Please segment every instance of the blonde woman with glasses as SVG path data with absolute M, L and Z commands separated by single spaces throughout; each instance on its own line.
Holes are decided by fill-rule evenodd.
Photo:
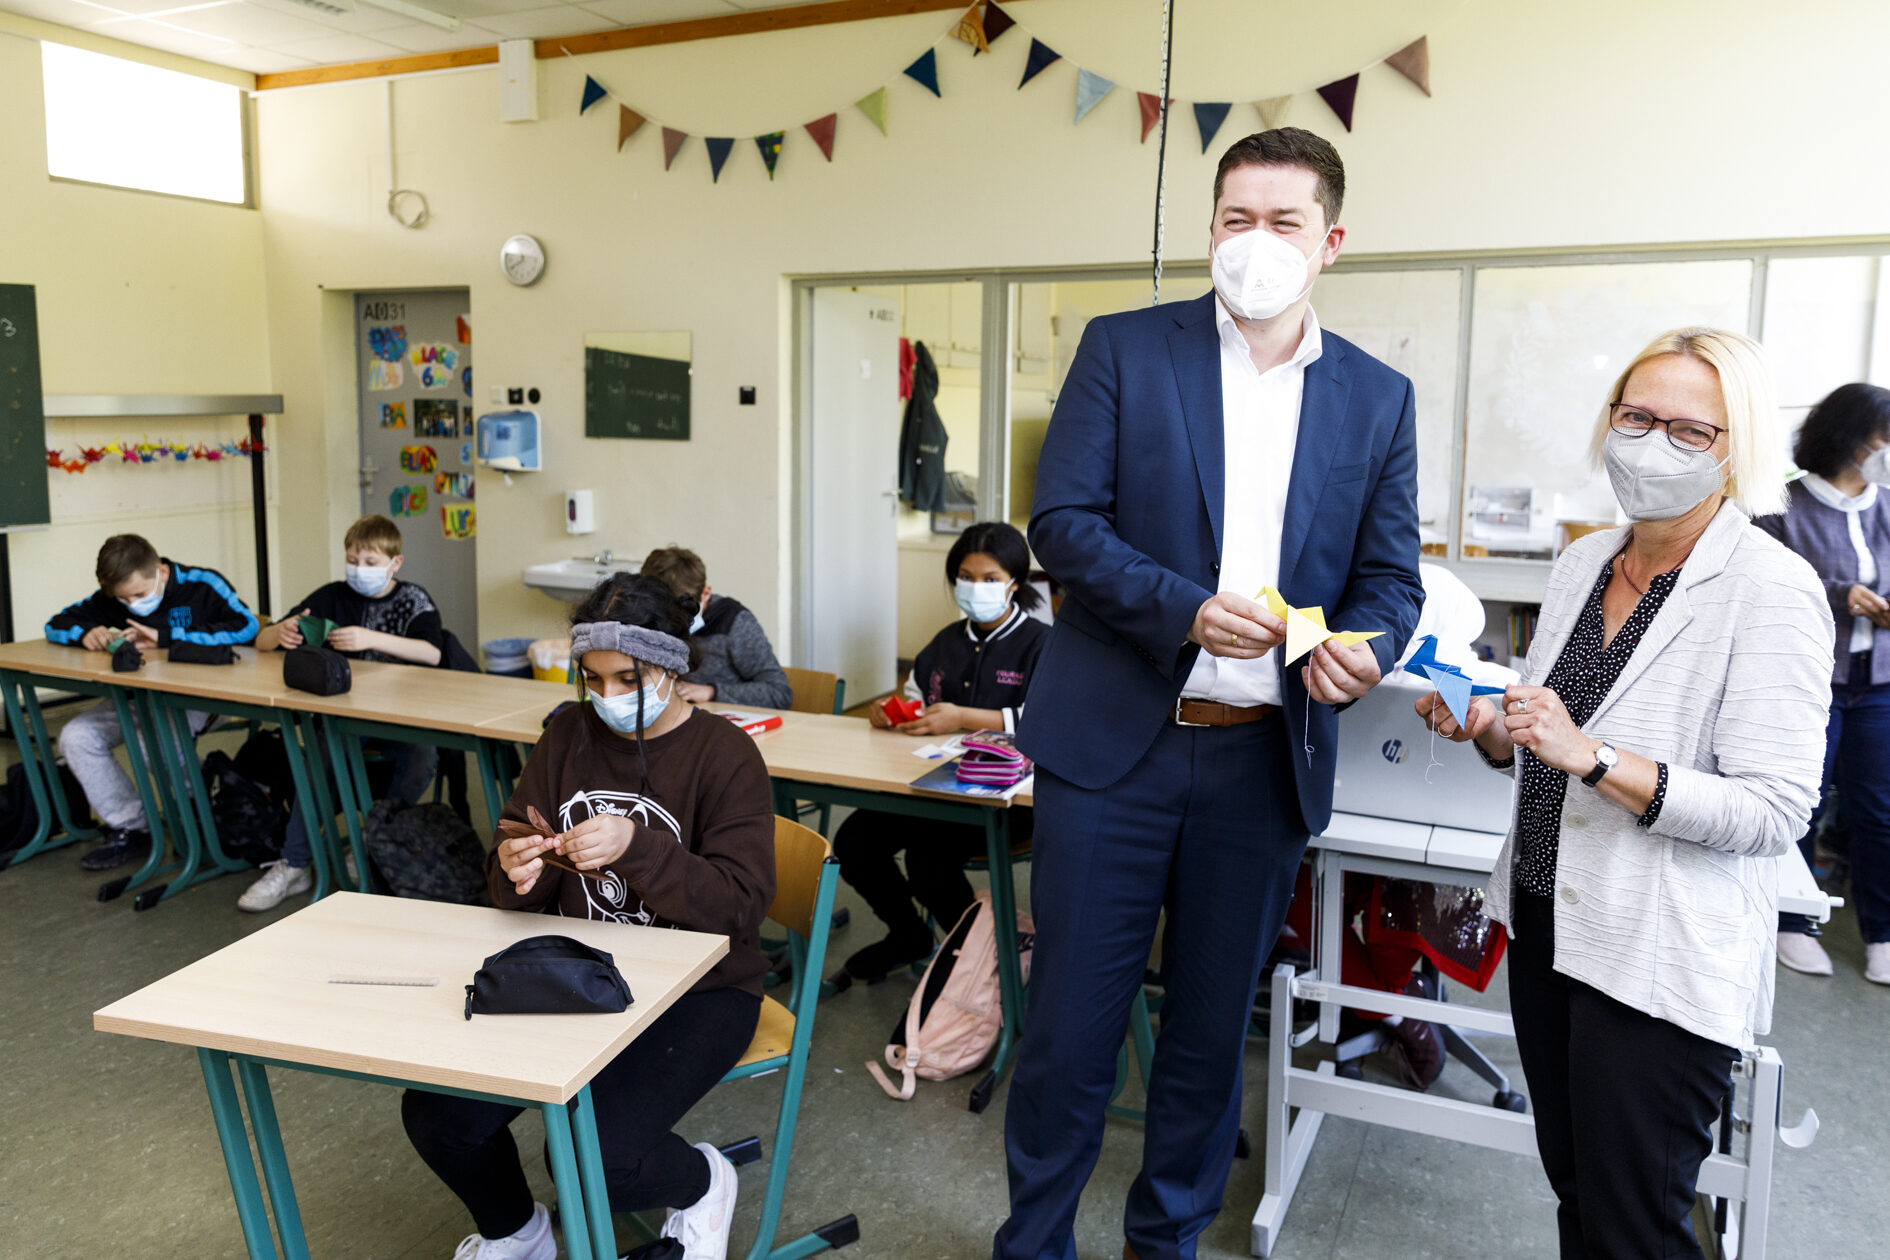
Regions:
M 1522 683 L 1474 704 L 1461 728 L 1434 694 L 1416 708 L 1441 735 L 1474 742 L 1488 764 L 1519 780 L 1512 828 L 1492 874 L 1486 911 L 1510 930 L 1509 988 L 1518 1046 L 1533 1103 L 1538 1146 L 1556 1197 L 1563 1258 L 1698 1256 L 1688 1214 L 1737 1055 L 1771 1024 L 1779 856 L 1800 837 L 1819 795 L 1833 659 L 1833 618 L 1821 583 L 1809 565 L 1748 520 L 1785 506 L 1785 444 L 1761 347 L 1734 332 L 1690 327 L 1656 338 L 1619 377 L 1597 421 L 1594 450 L 1631 525 L 1579 539 L 1555 562 Z

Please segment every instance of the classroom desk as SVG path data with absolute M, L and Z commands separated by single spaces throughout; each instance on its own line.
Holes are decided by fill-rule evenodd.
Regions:
M 304 1260 L 308 1254 L 266 1070 L 271 1065 L 536 1108 L 543 1112 L 565 1238 L 564 1255 L 574 1260 L 612 1260 L 617 1254 L 588 1083 L 592 1077 L 728 952 L 726 937 L 573 919 L 557 919 L 555 930 L 610 952 L 633 993 L 633 1004 L 621 1014 L 464 1017 L 465 987 L 486 956 L 552 927 L 540 914 L 340 893 L 318 901 L 94 1013 L 95 1030 L 192 1046 L 198 1053 L 249 1256 L 261 1260 L 278 1256 L 230 1071 L 233 1063 L 245 1097 L 283 1257 Z M 394 987 L 327 983 L 335 975 L 437 977 L 434 987 Z
M 1343 887 L 1348 872 L 1485 888 L 1505 836 L 1391 819 L 1335 814 L 1326 832 L 1310 841 L 1314 865 L 1312 967 L 1298 976 L 1283 964 L 1272 975 L 1264 1193 L 1252 1222 L 1251 1249 L 1258 1257 L 1271 1254 L 1322 1121 L 1329 1114 L 1536 1157 L 1533 1117 L 1509 1109 L 1522 1104 L 1504 1076 L 1463 1039 L 1465 1031 L 1513 1037 L 1513 1023 L 1506 1013 L 1346 986 L 1338 973 L 1345 922 Z M 1433 1021 L 1453 1056 L 1462 1059 L 1500 1091 L 1488 1106 L 1340 1077 L 1330 1060 L 1313 1071 L 1292 1067 L 1292 1051 L 1315 1040 L 1336 1044 L 1340 1010 L 1350 1007 Z M 1701 1171 L 1700 1193 L 1744 1207 L 1742 1219 L 1728 1221 L 1744 1238 L 1725 1252 L 1749 1260 L 1763 1260 L 1769 1212 L 1771 1167 L 1777 1141 L 1795 1147 L 1807 1146 L 1818 1130 L 1815 1112 L 1788 1130 L 1779 1126 L 1782 1064 L 1772 1047 L 1757 1047 L 1736 1063 L 1733 1077 L 1750 1081 L 1748 1107 L 1738 1126 L 1746 1136 L 1745 1152 L 1735 1157 L 1729 1132 Z M 1795 845 L 1780 857 L 1780 909 L 1825 921 L 1837 902 L 1821 892 Z M 1290 1026 L 1294 999 L 1318 1003 L 1317 1023 L 1297 1032 Z
M 984 830 L 997 938 L 1003 1022 L 989 1069 L 971 1091 L 970 1110 L 983 1111 L 998 1080 L 1014 1058 L 1022 1027 L 1023 991 L 1011 849 L 1009 805 L 1031 803 L 1024 792 L 1011 801 L 949 797 L 913 789 L 909 784 L 941 763 L 915 757 L 912 751 L 928 741 L 876 728 L 864 719 L 836 715 L 759 709 L 754 706 L 710 704 L 708 712 L 780 713 L 784 724 L 754 737 L 774 784 L 776 813 L 795 818 L 795 801 L 807 801 L 964 823 Z M 572 698 L 568 685 L 541 683 L 542 699 L 522 709 L 484 723 L 478 729 L 489 738 L 535 744 L 545 715 L 557 702 Z

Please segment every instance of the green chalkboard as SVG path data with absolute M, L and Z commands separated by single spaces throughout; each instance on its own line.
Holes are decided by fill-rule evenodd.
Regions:
M 585 347 L 585 436 L 596 438 L 690 439 L 690 362 L 659 358 L 592 347 Z
M 35 291 L 33 286 L 0 284 L 0 528 L 49 524 L 49 508 L 44 415 L 37 329 Z

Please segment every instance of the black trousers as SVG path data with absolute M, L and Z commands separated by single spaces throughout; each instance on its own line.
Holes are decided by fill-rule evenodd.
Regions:
M 911 817 L 860 809 L 849 816 L 837 831 L 833 843 L 843 876 L 895 936 L 910 936 L 925 931 L 924 921 L 913 905 L 915 900 L 933 915 L 942 929 L 949 930 L 973 902 L 974 892 L 964 873 L 965 860 L 987 856 L 984 828 L 969 824 Z M 1031 838 L 1032 810 L 1020 807 L 1010 810 L 1013 844 Z M 905 872 L 901 871 L 896 857 L 905 851 Z
M 1712 1126 L 1730 1089 L 1735 1050 L 1638 1011 L 1554 970 L 1554 904 L 1552 900 L 1517 889 L 1508 964 L 1511 1006 L 1518 1046 L 1534 1110 L 1538 1148 L 1557 1200 L 1561 1260 L 1630 1260 L 1701 1256 L 1690 1220 L 1700 1167 L 1712 1151 Z
M 761 999 L 742 990 L 725 988 L 684 995 L 592 1079 L 591 1087 L 611 1209 L 619 1213 L 691 1206 L 709 1190 L 710 1174 L 707 1160 L 672 1128 L 746 1052 L 757 1025 Z M 534 1202 L 508 1125 L 523 1111 L 518 1107 L 409 1089 L 402 1097 L 402 1120 L 410 1141 L 425 1163 L 466 1205 L 480 1234 L 489 1239 L 507 1237 L 529 1224 Z

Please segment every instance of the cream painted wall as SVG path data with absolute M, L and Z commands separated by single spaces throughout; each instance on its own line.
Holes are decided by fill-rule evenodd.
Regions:
M 481 618 L 487 636 L 544 633 L 557 608 L 518 583 L 523 565 L 572 552 L 558 525 L 559 492 L 574 484 L 598 490 L 599 545 L 626 552 L 677 539 L 702 551 L 717 587 L 748 601 L 779 640 L 786 625 L 790 461 L 787 275 L 1137 262 L 1146 256 L 1155 149 L 1136 142 L 1134 86 L 1154 87 L 1157 6 L 1128 0 L 1026 0 L 1015 13 L 1051 44 L 1124 85 L 1077 128 L 1069 124 L 1075 67 L 1061 62 L 1022 92 L 1015 89 L 1028 43 L 1019 33 L 974 62 L 962 44 L 939 44 L 944 99 L 936 102 L 898 72 L 949 20 L 937 14 L 540 62 L 544 121 L 498 124 L 496 70 L 402 80 L 395 90 L 401 182 L 429 195 L 434 218 L 422 231 L 403 231 L 381 211 L 382 84 L 263 93 L 257 108 L 274 381 L 302 417 L 329 415 L 329 426 L 285 425 L 286 454 L 311 488 L 284 503 L 286 586 L 305 587 L 334 571 L 333 540 L 353 512 L 352 421 L 324 391 L 324 355 L 336 352 L 323 290 L 469 285 L 480 351 L 479 403 L 491 384 L 537 385 L 545 391 L 547 471 L 534 477 L 479 477 Z M 1333 136 L 1349 164 L 1348 249 L 1369 253 L 1858 234 L 1883 231 L 1890 169 L 1858 148 L 1859 120 L 1882 116 L 1890 95 L 1875 60 L 1890 35 L 1890 6 L 1830 2 L 1781 14 L 1760 1 L 1512 6 L 1495 0 L 1369 1 L 1343 22 L 1318 5 L 1290 15 L 1233 0 L 1188 5 L 1177 33 L 1177 97 L 1251 99 L 1318 84 L 1428 31 L 1436 96 L 1429 100 L 1383 66 L 1365 72 L 1350 136 L 1310 91 L 1299 94 L 1291 120 Z M 695 336 L 695 438 L 688 444 L 585 441 L 581 436 L 581 336 L 602 330 L 689 329 Z M 665 174 L 654 125 L 616 154 L 614 102 L 576 115 L 586 72 L 654 118 L 702 135 L 790 130 L 774 183 L 745 139 L 713 185 L 699 137 Z M 1175 257 L 1202 257 L 1213 166 L 1180 113 L 1169 148 L 1169 250 Z M 495 267 L 500 240 L 518 230 L 540 236 L 551 262 L 536 288 L 511 289 Z M 885 82 L 891 91 L 891 137 L 882 137 L 847 103 Z M 829 166 L 796 124 L 839 109 L 837 159 Z M 1222 142 L 1258 120 L 1239 105 Z M 760 406 L 734 405 L 743 384 L 759 386 Z
M 50 394 L 273 393 L 259 212 L 243 208 L 51 180 L 47 176 L 39 42 L 0 30 L 0 205 L 0 282 L 35 285 L 44 389 Z M 51 527 L 9 535 L 16 634 L 35 638 L 48 615 L 92 590 L 96 547 L 111 532 L 143 532 L 165 553 L 186 563 L 215 566 L 251 597 L 257 588 L 247 463 L 240 461 L 158 466 L 93 465 L 82 476 L 51 472 Z M 121 437 L 164 436 L 207 442 L 236 439 L 246 430 L 241 417 L 212 420 L 151 419 L 111 423 L 49 419 L 48 442 L 68 451 Z M 283 430 L 271 420 L 272 439 Z

